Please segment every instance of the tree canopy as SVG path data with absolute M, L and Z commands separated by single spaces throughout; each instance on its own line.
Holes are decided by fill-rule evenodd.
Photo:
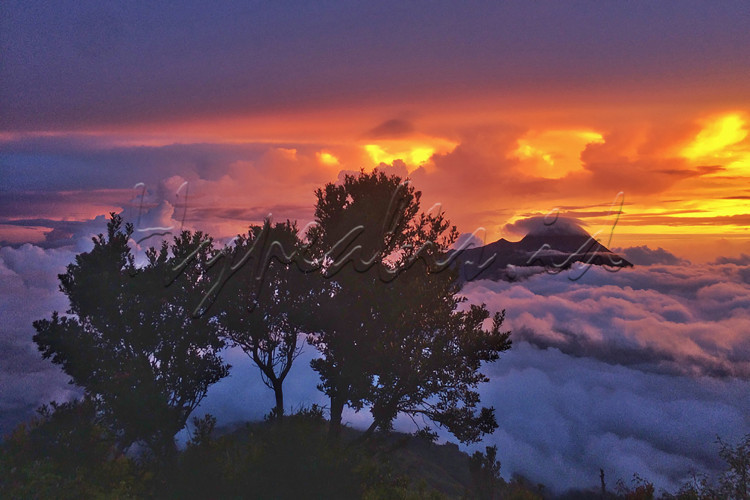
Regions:
M 480 370 L 482 363 L 496 360 L 501 352 L 510 348 L 509 332 L 501 331 L 505 313 L 496 313 L 491 319 L 486 307 L 474 305 L 461 310 L 464 299 L 458 295 L 459 289 L 457 274 L 453 269 L 431 274 L 421 260 L 399 275 L 398 279 L 387 286 L 388 291 L 383 301 L 379 333 L 374 345 L 374 380 L 367 397 L 373 417 L 372 429 L 390 430 L 392 422 L 400 412 L 410 416 L 422 416 L 447 429 L 464 443 L 478 441 L 483 434 L 491 433 L 497 426 L 492 408 L 478 408 L 480 399 L 476 389 L 479 383 L 490 381 Z M 491 322 L 489 329 L 485 329 L 485 322 Z
M 229 257 L 220 272 L 232 273 L 218 293 L 213 311 L 221 328 L 221 333 L 231 344 L 241 347 L 259 369 L 263 382 L 274 391 L 276 400 L 275 415 L 281 417 L 284 412 L 283 383 L 302 347 L 297 338 L 304 332 L 307 315 L 316 314 L 315 308 L 323 283 L 319 276 L 297 265 L 306 248 L 299 236 L 296 224 L 289 221 L 272 225 L 269 220 L 262 225 L 251 225 L 247 234 L 238 236 L 227 250 Z
M 323 273 L 333 281 L 333 291 L 323 303 L 315 325 L 312 341 L 323 357 L 312 362 L 313 369 L 322 377 L 320 387 L 331 400 L 331 435 L 339 433 L 342 409 L 347 405 L 357 410 L 370 403 L 375 426 L 386 430 L 398 413 L 421 414 L 446 427 L 462 440 L 471 442 L 497 426 L 491 409 L 476 409 L 479 397 L 474 388 L 486 378 L 478 371 L 482 361 L 491 361 L 510 346 L 507 332 L 500 332 L 503 315 L 497 315 L 489 332 L 482 329 L 489 314 L 484 306 L 476 306 L 461 312 L 457 274 L 440 263 L 447 261 L 448 247 L 456 240 L 457 232 L 441 212 L 420 212 L 421 193 L 398 177 L 375 171 L 346 176 L 342 184 L 329 184 L 318 190 L 315 214 L 317 225 L 308 232 L 311 244 L 323 266 Z
M 53 313 L 52 318 L 33 322 L 37 333 L 34 338 L 44 358 L 50 358 L 71 377 L 71 382 L 82 387 L 95 403 L 103 422 L 114 431 L 122 448 L 140 440 L 159 455 L 173 448 L 173 437 L 185 424 L 190 414 L 205 395 L 209 386 L 228 374 L 228 366 L 223 363 L 218 353 L 225 343 L 218 336 L 215 324 L 207 318 L 195 319 L 191 314 L 209 281 L 202 279 L 212 254 L 211 239 L 199 232 L 181 232 L 169 246 L 166 242 L 158 249 L 152 248 L 146 252 L 147 264 L 137 269 L 128 241 L 133 231 L 132 225 L 124 223 L 119 215 L 111 214 L 106 237 L 101 234 L 93 239 L 94 249 L 79 255 L 60 277 L 60 288 L 70 301 L 69 317 Z
M 35 322 L 36 341 L 45 358 L 51 358 L 92 398 L 103 418 L 125 446 L 140 440 L 161 454 L 173 446 L 173 438 L 207 392 L 209 386 L 229 373 L 218 354 L 226 342 L 241 347 L 258 367 L 264 382 L 276 395 L 275 415 L 284 413 L 283 384 L 301 348 L 298 339 L 303 332 L 322 355 L 310 363 L 321 379 L 319 387 L 330 399 L 330 436 L 338 435 L 344 406 L 360 410 L 369 405 L 375 429 L 388 430 L 398 414 L 425 417 L 468 443 L 497 428 L 493 409 L 480 407 L 477 386 L 488 379 L 481 372 L 482 363 L 496 360 L 510 346 L 509 333 L 501 331 L 504 314 L 490 315 L 484 305 L 465 307 L 456 271 L 448 266 L 450 249 L 459 234 L 440 211 L 421 212 L 421 195 L 408 181 L 376 171 L 345 176 L 343 183 L 326 185 L 316 192 L 315 223 L 302 240 L 294 223 L 254 225 L 221 254 L 214 250 L 211 238 L 199 232 L 182 232 L 169 244 L 146 251 L 147 264 L 137 268 L 128 241 L 134 229 L 113 213 L 106 234 L 94 238 L 94 249 L 79 255 L 60 278 L 62 290 L 70 300 L 69 315 Z

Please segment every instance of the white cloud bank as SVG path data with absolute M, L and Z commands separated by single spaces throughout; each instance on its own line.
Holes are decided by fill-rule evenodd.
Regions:
M 592 357 L 608 362 L 637 367 L 646 371 L 750 379 L 750 267 L 731 263 L 694 266 L 650 266 L 613 272 L 593 266 L 577 281 L 568 278 L 580 276 L 581 271 L 576 269 L 556 275 L 538 274 L 518 284 L 487 281 L 469 282 L 462 291 L 471 302 L 487 304 L 491 310 L 508 310 L 507 324 L 517 340 L 524 340 L 541 347 L 555 347 L 567 354 L 580 357 Z

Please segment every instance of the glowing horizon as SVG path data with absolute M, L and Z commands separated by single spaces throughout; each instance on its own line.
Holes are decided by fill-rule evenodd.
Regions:
M 562 213 L 601 228 L 610 223 L 601 213 L 614 195 L 618 177 L 627 185 L 623 190 L 627 203 L 617 225 L 617 237 L 633 242 L 634 235 L 643 238 L 642 244 L 677 236 L 693 235 L 708 244 L 711 237 L 750 238 L 748 231 L 748 188 L 750 184 L 750 151 L 746 121 L 741 113 L 730 111 L 696 115 L 680 135 L 674 133 L 658 144 L 649 134 L 654 125 L 612 129 L 601 127 L 545 127 L 539 123 L 510 132 L 502 125 L 480 136 L 462 136 L 442 127 L 439 120 L 431 122 L 433 131 L 395 138 L 348 139 L 335 133 L 307 141 L 271 141 L 259 144 L 260 156 L 251 162 L 234 162 L 226 181 L 194 179 L 189 181 L 200 186 L 193 195 L 223 200 L 222 206 L 243 206 L 253 201 L 242 195 L 242 172 L 256 172 L 259 164 L 271 175 L 268 186 L 287 192 L 292 185 L 273 181 L 274 173 L 286 170 L 306 177 L 318 187 L 337 178 L 339 172 L 381 167 L 413 180 L 429 202 L 440 201 L 462 232 L 471 232 L 477 227 L 486 227 L 490 241 L 502 236 L 502 226 L 562 205 Z M 179 146 L 175 142 L 124 141 L 116 134 L 87 135 L 88 149 L 107 151 L 113 148 L 155 150 Z M 471 180 L 480 193 L 484 188 L 481 175 L 486 172 L 493 183 L 492 161 L 497 162 L 496 170 L 518 178 L 519 184 L 504 183 L 498 199 L 459 191 L 464 185 L 462 178 Z M 41 218 L 60 220 L 52 212 L 9 215 L 0 228 L 0 235 L 9 242 L 38 241 L 29 226 L 23 229 L 6 224 L 15 220 Z M 76 212 L 100 215 L 106 213 L 80 204 L 85 198 L 85 190 L 78 195 Z M 312 203 L 312 197 L 296 194 L 289 198 L 300 206 Z M 689 249 L 680 242 L 669 249 L 690 258 Z M 658 186 L 650 186 L 649 164 L 653 165 Z M 269 197 L 256 189 L 257 205 Z M 237 228 L 254 220 L 238 221 L 226 227 Z M 607 189 L 606 175 L 613 175 L 612 190 Z M 221 144 L 248 145 L 242 141 L 229 141 Z M 47 140 L 51 134 L 41 133 L 36 139 Z M 456 185 L 450 185 L 449 176 L 458 176 Z M 45 232 L 43 223 L 36 225 L 36 232 Z M 114 199 L 108 205 L 115 207 L 123 202 Z M 72 191 L 58 190 L 63 199 Z M 193 136 L 190 143 L 203 144 Z M 205 137 L 207 144 L 217 137 Z M 534 196 L 534 185 L 541 191 Z M 5 137 L 6 145 L 15 142 Z M 627 169 L 634 169 L 630 179 Z M 61 133 L 50 137 L 67 137 Z
M 544 3 L 533 6 L 487 6 L 477 11 L 375 7 L 382 19 L 376 24 L 352 8 L 319 13 L 328 23 L 324 33 L 309 24 L 310 16 L 278 6 L 246 7 L 235 5 L 193 19 L 191 11 L 169 13 L 174 26 L 190 25 L 197 18 L 201 27 L 190 39 L 177 39 L 134 20 L 152 15 L 139 7 L 117 13 L 99 5 L 35 12 L 10 9 L 3 46 L 6 78 L 0 86 L 0 142 L 5 202 L 0 204 L 0 243 L 15 245 L 62 237 L 60 222 L 70 218 L 81 223 L 133 204 L 132 185 L 146 183 L 152 207 L 162 198 L 175 206 L 171 185 L 187 181 L 191 187 L 186 221 L 223 236 L 268 214 L 309 222 L 316 189 L 348 172 L 378 168 L 409 178 L 422 193 L 426 207 L 439 201 L 462 233 L 485 226 L 489 241 L 499 238 L 507 224 L 557 208 L 593 228 L 607 227 L 610 201 L 621 191 L 627 199 L 614 237 L 637 245 L 663 245 L 682 256 L 708 258 L 724 237 L 736 242 L 725 251 L 750 254 L 750 100 L 746 91 L 750 82 L 742 69 L 750 43 L 741 15 L 710 10 L 698 16 L 707 35 L 696 42 L 693 24 L 667 4 L 644 10 L 612 5 L 591 8 L 591 20 L 575 9 Z M 110 19 L 112 29 L 88 30 L 87 19 Z M 697 238 L 700 249 L 683 244 L 686 236 Z M 268 51 L 259 49 L 257 40 L 274 40 Z M 268 17 L 268 26 L 255 23 L 259 11 Z M 463 45 L 448 40 L 472 40 Z

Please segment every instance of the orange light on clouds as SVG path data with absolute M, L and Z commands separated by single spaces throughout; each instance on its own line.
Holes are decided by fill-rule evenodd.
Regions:
M 381 163 L 391 164 L 397 160 L 402 160 L 410 171 L 427 164 L 434 154 L 443 154 L 452 151 L 458 144 L 445 139 L 421 135 L 415 138 L 399 140 L 389 140 L 366 144 L 362 146 L 364 150 L 375 166 Z
M 576 130 L 547 130 L 529 132 L 517 141 L 518 147 L 511 155 L 522 161 L 525 170 L 537 176 L 549 179 L 556 179 L 564 177 L 570 173 L 581 169 L 580 154 L 588 144 L 604 142 L 603 136 L 597 132 Z
M 289 160 L 296 160 L 297 158 L 297 150 L 293 148 L 276 148 L 276 152 L 277 151 L 285 158 Z
M 319 162 L 325 165 L 332 166 L 336 166 L 340 164 L 339 159 L 330 153 L 325 151 L 316 152 L 316 157 Z
M 550 166 L 554 166 L 554 160 L 551 154 L 547 153 L 540 149 L 536 148 L 532 146 L 525 140 L 519 140 L 518 142 L 519 148 L 515 151 L 519 158 L 524 158 L 528 159 L 536 157 L 540 158 Z
M 746 138 L 748 134 L 748 130 L 744 128 L 746 124 L 742 117 L 738 114 L 727 114 L 706 124 L 702 130 L 698 133 L 691 144 L 682 150 L 682 156 L 692 160 L 709 156 L 732 157 L 732 152 L 725 149 L 740 142 Z
M 369 133 L 386 116 L 398 116 L 397 109 L 389 115 L 377 106 L 371 110 L 309 111 L 275 116 L 228 118 L 222 120 L 181 122 L 162 127 L 84 132 L 79 135 L 100 148 L 186 144 L 247 144 L 266 151 L 260 159 L 238 161 L 229 167 L 225 182 L 193 181 L 206 183 L 204 191 L 214 193 L 223 206 L 240 214 L 228 223 L 212 222 L 211 230 L 220 234 L 234 234 L 246 224 L 243 206 L 252 214 L 256 206 L 274 207 L 281 188 L 294 205 L 310 207 L 312 188 L 337 179 L 338 171 L 366 169 L 402 160 L 409 175 L 415 176 L 415 186 L 442 203 L 451 218 L 463 232 L 486 226 L 488 242 L 500 237 L 499 228 L 509 221 L 555 207 L 570 207 L 571 215 L 588 222 L 590 231 L 604 229 L 607 235 L 613 219 L 596 215 L 607 210 L 608 197 L 623 189 L 629 202 L 615 230 L 615 245 L 661 245 L 670 250 L 673 240 L 683 256 L 692 256 L 688 235 L 706 242 L 731 237 L 740 252 L 750 250 L 750 224 L 746 223 L 750 208 L 750 109 L 731 104 L 721 108 L 695 110 L 680 108 L 678 117 L 671 108 L 637 109 L 594 110 L 542 109 L 529 105 L 529 111 L 510 111 L 484 105 L 463 109 L 457 104 L 432 108 L 426 105 L 419 109 L 419 121 L 402 134 L 380 135 Z M 39 240 L 48 228 L 27 231 L 0 227 L 0 232 L 14 233 L 8 241 Z M 652 168 L 657 186 L 651 189 L 621 188 L 619 174 L 627 181 L 636 176 L 648 185 Z M 265 179 L 250 201 L 241 185 Z M 581 157 L 588 147 L 587 162 L 601 162 L 601 169 L 585 169 Z M 518 187 L 509 188 L 503 183 L 514 176 L 522 178 Z M 196 197 L 197 185 L 191 185 L 191 204 L 205 203 Z M 621 163 L 624 169 L 632 164 L 634 175 L 616 170 Z M 97 206 L 91 217 L 110 211 Z M 478 189 L 483 196 L 464 195 Z M 57 205 L 47 213 L 60 211 Z M 28 215 L 37 219 L 41 212 Z
M 739 179 L 744 178 L 745 184 L 750 183 L 750 145 L 745 141 L 748 136 L 747 122 L 742 113 L 729 113 L 706 122 L 703 128 L 695 137 L 689 145 L 680 151 L 681 156 L 689 160 L 695 161 L 717 163 L 722 164 L 722 169 L 706 176 L 708 178 L 734 177 L 736 188 L 743 182 Z M 746 212 L 748 207 L 736 205 L 730 210 L 735 213 Z M 734 194 L 734 193 L 730 192 L 723 195 Z
M 375 164 L 385 163 L 387 164 L 392 163 L 396 160 L 401 160 L 410 165 L 418 166 L 426 162 L 434 153 L 434 149 L 429 147 L 414 147 L 407 149 L 394 149 L 375 144 L 366 144 L 364 149 Z

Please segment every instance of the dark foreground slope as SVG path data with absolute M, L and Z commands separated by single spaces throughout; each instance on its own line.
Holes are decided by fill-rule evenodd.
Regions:
M 108 436 L 98 427 L 70 419 L 41 419 L 19 428 L 0 445 L 0 498 L 71 498 L 260 499 L 343 499 L 494 498 L 503 491 L 522 490 L 520 483 L 508 485 L 497 476 L 498 467 L 488 467 L 484 456 L 470 457 L 453 444 L 436 445 L 427 438 L 393 433 L 364 440 L 361 432 L 346 428 L 341 440 L 333 442 L 327 436 L 327 424 L 318 408 L 313 408 L 288 417 L 282 421 L 248 423 L 215 430 L 211 418 L 196 422 L 191 440 L 184 449 L 175 451 L 173 456 L 161 460 L 131 452 L 125 455 L 116 453 Z M 530 489 L 526 498 L 536 498 Z
M 748 498 L 748 486 L 744 480 L 750 472 L 750 433 L 736 447 L 722 442 L 720 456 L 730 466 L 717 483 L 699 474 L 676 493 L 655 492 L 652 484 L 636 475 L 631 482 L 607 478 L 606 491 L 593 486 L 599 482 L 598 471 L 593 471 L 590 483 L 583 488 L 556 494 L 517 475 L 508 482 L 499 476 L 502 451 L 490 448 L 469 456 L 450 443 L 439 445 L 432 442 L 428 432 L 412 435 L 391 433 L 364 440 L 362 432 L 346 428 L 340 441 L 331 442 L 327 435 L 327 423 L 320 408 L 314 406 L 287 417 L 282 421 L 246 423 L 214 430 L 212 417 L 195 422 L 190 442 L 168 459 L 156 460 L 144 455 L 114 453 L 109 437 L 96 425 L 87 425 L 77 412 L 67 412 L 62 419 L 56 417 L 41 419 L 18 428 L 0 444 L 0 499 L 78 499 L 82 498 L 125 499 L 147 498 L 184 499 L 541 499 L 676 499 L 682 500 Z

